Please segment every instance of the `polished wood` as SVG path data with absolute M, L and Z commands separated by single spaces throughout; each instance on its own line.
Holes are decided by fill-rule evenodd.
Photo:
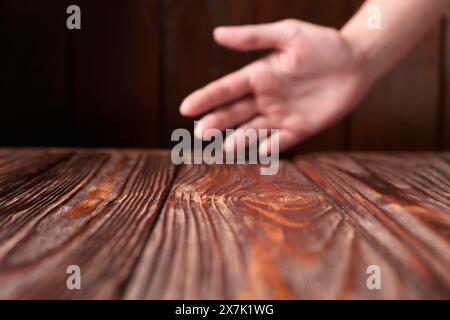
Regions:
M 258 299 L 389 299 L 450 298 L 450 153 L 389 153 L 329 153 L 307 154 L 281 161 L 279 173 L 273 176 L 261 176 L 257 165 L 187 165 L 174 167 L 167 151 L 123 150 L 33 149 L 0 149 L 0 298 L 14 298 L 197 299 L 201 298 Z M 66 268 L 70 265 L 80 265 L 82 289 L 71 291 L 66 288 Z M 371 264 L 381 267 L 381 290 L 369 290 L 366 285 L 367 269 Z

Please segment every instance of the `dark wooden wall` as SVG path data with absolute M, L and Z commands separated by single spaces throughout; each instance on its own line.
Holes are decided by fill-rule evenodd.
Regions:
M 258 57 L 256 53 L 242 54 L 219 48 L 212 40 L 211 32 L 215 26 L 222 25 L 266 22 L 289 18 L 296 18 L 340 28 L 363 1 L 357 0 L 122 0 L 118 1 L 98 0 L 0 0 L 0 121 L 0 145 L 48 145 L 138 147 L 169 147 L 171 130 L 181 127 L 193 128 L 193 120 L 181 118 L 177 108 L 186 95 L 209 81 L 238 68 Z M 439 150 L 450 148 L 450 72 L 449 53 L 450 45 L 449 24 L 444 20 L 434 27 L 417 48 L 392 72 L 376 86 L 357 111 L 336 125 L 297 148 L 301 150 Z M 68 31 L 65 26 L 66 9 L 69 4 L 78 4 L 82 10 L 82 31 Z

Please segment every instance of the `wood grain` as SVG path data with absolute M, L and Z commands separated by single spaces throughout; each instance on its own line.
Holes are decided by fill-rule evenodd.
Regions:
M 307 176 L 326 193 L 328 198 L 341 208 L 346 219 L 375 247 L 384 253 L 385 258 L 391 261 L 400 279 L 408 277 L 409 285 L 413 285 L 422 292 L 418 297 L 427 298 L 450 297 L 450 239 L 449 235 L 450 225 L 450 168 L 449 155 L 433 156 L 429 154 L 415 155 L 401 154 L 388 156 L 377 154 L 355 154 L 351 156 L 336 155 L 316 156 L 297 159 L 298 165 Z M 400 293 L 397 286 L 397 293 L 408 298 L 415 297 L 410 289 Z
M 175 170 L 165 152 L 100 153 L 96 152 L 24 152 L 1 155 L 0 162 L 0 174 L 2 185 L 0 203 L 0 298 L 37 298 L 41 299 L 68 298 L 120 298 L 123 285 L 127 280 L 141 251 L 161 206 Z M 81 268 L 82 282 L 82 291 L 69 291 L 66 286 L 66 270 L 69 265 L 77 265 Z
M 432 181 L 428 195 L 437 198 L 428 200 L 420 206 L 415 204 L 423 194 L 412 191 L 411 199 L 395 198 L 396 192 L 392 196 L 391 211 L 385 212 L 359 195 L 367 190 L 349 178 L 340 180 L 338 186 L 342 188 L 355 188 L 350 193 L 356 198 L 352 204 L 356 209 L 333 195 L 332 190 L 321 181 L 323 167 L 311 168 L 316 161 L 327 161 L 335 165 L 338 171 L 348 171 L 351 178 L 350 157 L 312 156 L 298 161 L 303 174 L 291 162 L 283 162 L 280 173 L 273 177 L 260 177 L 256 166 L 190 166 L 182 168 L 176 180 L 138 268 L 126 293 L 126 298 L 171 299 L 244 299 L 393 298 L 441 298 L 450 296 L 450 247 L 448 236 L 449 191 L 448 185 L 450 170 L 447 158 L 419 158 L 416 162 L 426 166 L 426 173 Z M 367 218 L 358 224 L 354 222 L 353 214 L 368 215 L 367 206 L 379 215 L 378 219 L 391 220 L 390 214 L 396 214 L 403 226 L 391 231 L 376 220 Z M 366 289 L 367 269 L 369 265 L 378 265 L 382 269 L 384 288 L 379 291 Z M 368 156 L 360 160 L 388 171 L 388 177 L 402 159 L 380 158 Z M 380 182 L 373 177 L 374 189 Z M 343 197 L 348 195 L 343 191 L 337 195 Z M 328 178 L 328 171 L 324 171 L 324 179 Z M 421 223 L 416 215 L 427 221 Z M 408 232 L 415 234 L 407 237 Z
M 329 246 L 336 249 L 335 253 L 344 249 L 349 237 L 345 230 L 349 231 L 348 226 L 329 202 L 289 163 L 283 163 L 281 174 L 273 178 L 260 177 L 256 167 L 246 166 L 185 166 L 177 178 L 136 273 L 127 294 L 127 298 L 166 298 L 170 299 L 189 298 L 289 298 L 306 296 L 302 289 L 310 286 L 309 294 L 319 296 L 320 283 L 328 282 L 331 277 L 321 275 L 320 268 L 307 268 L 309 264 L 322 265 L 334 259 L 332 250 L 320 260 L 317 253 Z M 309 273 L 310 279 L 299 277 L 303 273 Z M 344 267 L 345 263 L 336 265 L 336 271 Z
M 293 161 L 281 160 L 279 174 L 272 176 L 261 176 L 257 165 L 186 165 L 175 168 L 166 151 L 122 150 L 30 149 L 0 149 L 0 298 L 5 299 L 239 299 L 450 299 L 450 154 L 321 153 L 298 156 Z M 68 291 L 66 268 L 71 265 L 81 266 L 82 291 Z M 381 270 L 381 290 L 368 290 L 367 285 L 367 267 L 377 265 Z

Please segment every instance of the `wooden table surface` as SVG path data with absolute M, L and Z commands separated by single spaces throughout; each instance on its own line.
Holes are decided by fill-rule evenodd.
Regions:
M 278 176 L 261 176 L 256 165 L 199 165 L 173 166 L 168 151 L 39 149 L 0 149 L 0 298 L 167 299 L 187 298 L 230 299 L 407 298 L 450 298 L 450 154 L 416 154 L 338 153 L 301 155 L 291 161 L 283 159 Z M 81 270 L 81 290 L 68 290 L 66 268 L 77 264 Z M 373 264 L 381 269 L 381 290 L 367 288 L 367 268 Z

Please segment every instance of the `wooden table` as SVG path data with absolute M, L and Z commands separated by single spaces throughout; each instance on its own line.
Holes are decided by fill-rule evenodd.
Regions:
M 0 149 L 0 298 L 120 298 L 133 299 L 188 298 L 229 299 L 406 298 L 450 298 L 450 154 L 411 154 L 339 153 L 302 155 L 291 161 L 283 159 L 278 176 L 261 176 L 256 165 L 191 165 L 174 167 L 167 151 L 38 149 Z M 81 290 L 69 290 L 66 285 L 67 267 L 78 265 L 81 271 Z M 367 288 L 368 266 L 379 266 L 381 273 L 381 290 Z

